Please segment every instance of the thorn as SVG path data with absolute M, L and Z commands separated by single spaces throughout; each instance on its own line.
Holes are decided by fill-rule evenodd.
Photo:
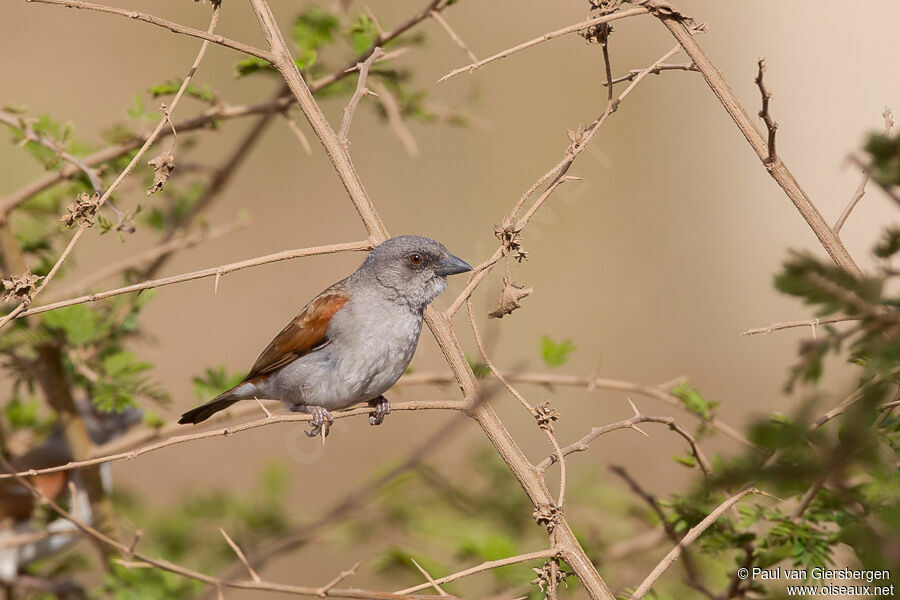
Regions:
M 214 283 L 214 294 L 217 294 L 220 280 L 222 275 L 220 271 L 217 271 Z
M 627 401 L 628 401 L 635 414 L 633 415 L 636 417 L 642 416 L 640 412 L 630 397 L 627 397 Z
M 636 425 L 632 424 L 628 427 L 632 429 L 633 429 L 645 436 L 645 437 L 650 438 L 650 435 Z
M 266 406 L 262 404 L 262 403 L 258 398 L 254 396 L 254 400 L 257 402 L 260 407 L 264 412 L 267 418 L 271 418 L 273 416 L 272 414 Z

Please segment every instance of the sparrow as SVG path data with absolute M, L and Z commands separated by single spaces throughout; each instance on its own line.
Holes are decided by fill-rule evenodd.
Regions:
M 289 411 L 312 414 L 311 429 L 305 432 L 311 437 L 327 436 L 334 419 L 330 412 L 364 402 L 374 409 L 369 414 L 370 425 L 379 425 L 390 412 L 390 403 L 383 395 L 405 372 L 414 355 L 422 327 L 424 309 L 447 287 L 447 276 L 471 271 L 471 266 L 449 252 L 441 243 L 425 237 L 405 235 L 388 239 L 373 249 L 359 268 L 349 276 L 328 288 L 308 303 L 262 352 L 242 382 L 208 402 L 183 414 L 179 420 L 180 424 L 197 424 L 241 400 L 263 398 L 280 400 Z

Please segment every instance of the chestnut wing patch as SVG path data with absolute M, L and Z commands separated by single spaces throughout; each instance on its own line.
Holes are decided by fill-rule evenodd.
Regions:
M 309 303 L 300 314 L 291 321 L 274 339 L 259 356 L 245 380 L 246 381 L 272 372 L 303 356 L 322 344 L 327 343 L 326 336 L 328 326 L 332 317 L 350 299 L 340 293 L 326 292 Z

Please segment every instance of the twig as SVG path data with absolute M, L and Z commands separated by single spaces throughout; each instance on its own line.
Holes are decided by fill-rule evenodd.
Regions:
M 355 575 L 361 563 L 362 562 L 357 562 L 349 569 L 341 572 L 337 575 L 329 582 L 320 588 L 319 589 L 317 595 L 321 597 L 327 596 L 330 590 L 337 586 L 340 582 L 349 577 Z
M 631 418 L 606 425 L 592 428 L 590 432 L 577 441 L 562 448 L 561 452 L 564 456 L 588 450 L 590 443 L 602 435 L 621 429 L 637 429 L 637 425 L 641 423 L 657 423 L 666 425 L 673 431 L 686 440 L 690 446 L 691 452 L 704 474 L 708 477 L 712 472 L 712 466 L 701 450 L 694 436 L 677 424 L 674 418 L 665 416 L 650 416 L 641 414 L 635 410 L 636 414 Z M 551 454 L 535 466 L 537 470 L 543 472 L 558 460 L 556 456 Z
M 434 580 L 435 584 L 442 584 L 451 582 L 478 573 L 509 565 L 536 560 L 551 558 L 558 555 L 558 550 L 552 549 L 539 551 L 491 561 L 486 561 L 478 565 Z M 398 594 L 405 594 L 412 593 L 431 587 L 431 582 L 422 584 L 394 592 Z
M 413 563 L 419 572 L 427 579 L 429 583 L 440 595 L 445 597 L 449 595 L 437 584 L 433 578 L 414 558 L 409 558 Z
M 758 87 L 761 95 L 761 109 L 758 114 L 766 126 L 767 132 L 767 145 L 768 153 L 767 157 L 763 160 L 764 164 L 768 164 L 774 161 L 777 157 L 776 150 L 776 134 L 778 126 L 771 116 L 769 109 L 769 105 L 772 95 L 767 89 L 764 82 L 765 63 L 765 59 L 760 58 L 757 62 L 758 66 L 758 73 L 754 81 Z
M 638 587 L 630 597 L 630 600 L 638 600 L 648 593 L 658 579 L 689 545 L 707 529 L 727 510 L 747 495 L 761 493 L 756 488 L 750 487 L 728 498 L 699 523 L 690 529 L 677 545 L 667 554 Z
M 462 50 L 472 62 L 479 62 L 477 56 L 469 49 L 465 43 L 450 26 L 445 19 L 441 16 L 439 12 L 432 10 L 430 15 L 434 20 L 438 22 L 451 38 Z
M 145 251 L 110 264 L 94 271 L 79 279 L 75 285 L 64 290 L 54 297 L 54 301 L 69 297 L 76 293 L 88 290 L 98 283 L 150 261 L 169 255 L 177 251 L 194 247 L 205 242 L 225 236 L 247 227 L 250 223 L 245 219 L 240 219 L 222 226 L 210 229 L 204 229 L 188 234 L 180 234 L 167 241 Z
M 776 323 L 766 327 L 750 329 L 741 333 L 742 336 L 751 336 L 761 334 L 769 334 L 776 331 L 792 328 L 805 327 L 814 328 L 820 325 L 840 322 L 860 320 L 858 317 L 843 315 L 836 315 L 831 317 L 825 317 L 808 320 L 791 321 Z
M 131 460 L 145 454 L 183 443 L 215 437 L 229 436 L 246 431 L 275 424 L 308 421 L 313 417 L 304 414 L 290 413 L 292 414 L 275 415 L 223 428 L 176 436 L 136 449 L 79 461 L 74 461 L 61 465 L 39 469 L 31 469 L 19 472 L 0 473 L 0 480 L 21 477 L 30 477 L 50 473 L 66 471 L 93 465 Z M 469 411 L 471 407 L 470 403 L 459 401 L 411 401 L 392 404 L 392 410 L 444 410 Z M 372 409 L 365 407 L 333 412 L 336 419 L 345 418 L 366 414 Z
M 204 31 L 186 26 L 151 15 L 132 10 L 124 9 L 97 4 L 80 0 L 25 0 L 30 2 L 63 6 L 67 8 L 86 9 L 125 17 L 149 23 L 169 30 L 173 32 L 194 37 L 226 47 L 266 60 L 271 60 L 271 54 L 258 48 L 225 37 L 217 34 L 213 35 L 212 31 Z M 218 4 L 213 4 L 214 10 L 218 10 Z
M 288 127 L 299 141 L 304 151 L 308 155 L 312 155 L 312 148 L 306 136 L 290 115 L 286 113 L 282 113 Z
M 453 70 L 439 79 L 438 83 L 442 82 L 461 73 L 466 72 L 470 73 L 489 63 L 505 58 L 511 55 L 552 39 L 571 33 L 582 31 L 600 24 L 610 22 L 615 20 L 648 13 L 648 8 L 635 8 L 592 18 L 570 26 L 546 33 L 541 36 L 500 52 L 489 57 L 462 67 Z
M 126 178 L 155 140 L 167 123 L 171 125 L 169 121 L 169 115 L 177 105 L 191 81 L 208 48 L 209 41 L 205 39 L 188 73 L 182 82 L 164 116 L 158 123 L 153 131 L 129 163 L 121 172 L 98 201 L 98 207 L 102 207 L 122 181 Z M 26 302 L 20 303 L 13 312 L 0 319 L 0 328 L 21 314 L 25 314 L 24 309 L 45 289 L 71 253 L 74 247 L 90 226 L 88 220 L 82 220 L 66 247 L 46 276 L 42 280 L 40 285 Z M 218 5 L 214 5 L 213 12 L 207 32 L 212 35 L 218 21 L 219 11 Z M 45 2 L 73 2 L 77 0 L 31 0 Z
M 872 171 L 871 165 L 862 167 L 862 177 L 858 186 L 854 194 L 833 227 L 836 234 L 839 234 L 848 217 L 855 207 L 865 194 L 867 184 L 870 179 Z M 885 136 L 889 136 L 894 124 L 892 113 L 889 108 L 886 108 L 882 114 L 885 120 L 884 133 Z
M 339 138 L 345 146 L 349 145 L 348 133 L 353 116 L 358 105 L 362 97 L 372 93 L 366 86 L 371 65 L 385 54 L 380 47 L 376 47 L 368 58 L 364 61 L 357 64 L 357 69 L 359 73 L 357 85 L 355 92 L 351 97 L 343 112 L 343 116 L 338 133 Z
M 247 560 L 244 554 L 240 548 L 220 526 L 219 531 L 238 558 L 247 570 L 251 578 L 255 582 L 259 582 L 262 580 Z
M 372 86 L 376 96 L 385 112 L 389 125 L 404 147 L 408 155 L 414 157 L 419 155 L 418 145 L 414 137 L 406 124 L 402 114 L 401 108 L 397 99 L 391 91 L 382 83 L 373 81 Z
M 664 533 L 672 542 L 679 543 L 679 538 L 677 533 L 654 495 L 643 489 L 638 483 L 622 466 L 610 465 L 608 469 L 623 479 L 633 492 L 648 504 L 662 525 Z M 682 562 L 688 584 L 702 593 L 712 600 L 716 600 L 716 595 L 711 592 L 703 583 L 692 555 L 685 548 Z
M 839 238 L 827 223 L 781 159 L 776 156 L 774 160 L 765 164 L 769 154 L 768 142 L 756 127 L 734 93 L 683 22 L 684 17 L 670 7 L 669 10 L 659 10 L 655 14 L 670 31 L 700 71 L 712 91 L 735 122 L 742 133 L 772 176 L 794 204 L 836 264 L 856 277 L 862 276 L 860 270 Z
M 361 241 L 289 250 L 191 272 L 147 281 L 105 291 L 59 301 L 29 309 L 19 316 L 27 316 L 81 303 L 93 302 L 115 296 L 184 282 L 209 277 L 219 277 L 246 268 L 287 260 L 304 257 L 352 251 L 363 251 L 372 249 L 371 241 Z
M 699 72 L 699 68 L 692 62 L 688 63 L 672 64 L 665 63 L 658 65 L 649 74 L 660 74 L 666 71 L 690 71 Z M 631 81 L 642 71 L 639 69 L 633 69 L 628 74 L 606 81 L 600 83 L 604 86 L 608 86 L 610 81 L 614 84 L 626 81 Z

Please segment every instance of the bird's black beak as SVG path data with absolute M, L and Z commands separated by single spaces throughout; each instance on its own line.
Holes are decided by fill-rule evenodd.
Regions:
M 467 272 L 472 270 L 472 267 L 467 263 L 461 259 L 451 254 L 447 253 L 435 266 L 435 273 L 440 276 L 447 276 Z

